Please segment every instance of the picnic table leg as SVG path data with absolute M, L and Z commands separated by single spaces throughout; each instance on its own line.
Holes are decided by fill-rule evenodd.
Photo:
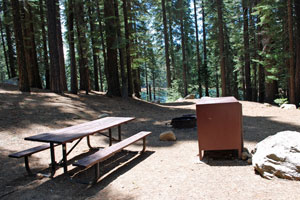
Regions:
M 27 172 L 29 176 L 33 175 L 30 169 L 29 165 L 28 156 L 26 156 L 24 157 L 25 161 L 25 167 Z
M 87 143 L 88 147 L 92 150 L 98 149 L 98 148 L 91 146 L 90 142 L 90 138 L 88 134 L 87 139 Z
M 113 145 L 112 144 L 112 131 L 110 127 L 109 129 L 109 146 Z
M 56 167 L 55 156 L 54 146 L 53 142 L 50 142 L 50 146 L 51 158 L 51 173 L 50 177 L 52 178 L 54 175 L 56 171 Z
M 146 148 L 146 137 L 144 137 L 143 140 L 143 147 L 142 152 L 144 152 Z
M 121 141 L 121 125 L 119 125 L 118 128 L 118 140 Z
M 64 174 L 67 174 L 67 157 L 66 148 L 66 144 L 62 144 L 62 150 L 63 160 Z

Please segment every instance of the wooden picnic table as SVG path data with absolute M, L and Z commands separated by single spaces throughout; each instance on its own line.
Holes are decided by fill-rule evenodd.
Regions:
M 61 163 L 64 169 L 64 173 L 67 174 L 67 156 L 78 144 L 84 137 L 87 137 L 87 141 L 89 148 L 92 148 L 90 144 L 90 140 L 89 136 L 98 133 L 105 136 L 109 137 L 109 145 L 111 146 L 113 140 L 121 141 L 121 125 L 131 121 L 135 119 L 134 117 L 107 117 L 95 120 L 72 126 L 53 131 L 47 133 L 43 133 L 28 137 L 25 138 L 25 140 L 35 141 L 39 142 L 50 143 L 51 161 L 51 172 L 50 177 L 53 177 L 55 173 L 57 164 L 55 160 L 55 154 L 54 147 L 58 145 L 62 145 L 62 159 Z M 118 127 L 118 139 L 114 139 L 112 136 L 112 127 Z M 71 143 L 76 140 L 78 140 L 67 153 L 66 143 Z M 102 132 L 106 130 L 110 130 L 109 131 L 108 135 Z

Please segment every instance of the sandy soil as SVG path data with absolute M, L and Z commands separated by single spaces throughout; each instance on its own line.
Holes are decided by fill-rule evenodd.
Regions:
M 31 93 L 20 93 L 14 86 L 0 85 L 0 184 L 0 199 L 185 199 L 300 199 L 300 182 L 280 179 L 266 180 L 255 174 L 252 166 L 239 159 L 216 159 L 205 155 L 206 163 L 200 163 L 197 156 L 198 152 L 197 135 L 196 129 L 173 129 L 166 125 L 172 118 L 187 114 L 195 114 L 195 99 L 179 103 L 159 104 L 153 104 L 135 99 L 123 100 L 119 98 L 109 98 L 100 93 L 95 92 L 89 95 L 59 95 L 48 92 L 36 90 Z M 142 130 L 148 130 L 154 132 L 147 139 L 148 144 L 146 153 L 139 155 L 137 151 L 141 150 L 141 143 L 129 146 L 125 152 L 118 154 L 103 164 L 101 168 L 101 177 L 96 185 L 91 186 L 78 183 L 81 179 L 88 179 L 92 177 L 92 170 L 81 171 L 69 165 L 71 177 L 63 175 L 63 170 L 59 169 L 53 179 L 27 176 L 23 159 L 8 158 L 8 154 L 38 145 L 36 142 L 25 141 L 24 137 L 68 126 L 95 119 L 100 115 L 105 113 L 114 116 L 135 116 L 137 120 L 122 126 L 123 136 L 127 137 Z M 243 111 L 243 124 L 244 146 L 251 151 L 257 143 L 268 136 L 284 130 L 291 130 L 300 131 L 300 110 L 282 110 L 275 106 L 269 106 L 262 104 L 242 101 Z M 49 151 L 47 150 L 30 156 L 30 167 L 36 172 L 47 172 L 50 159 Z M 176 142 L 165 142 L 159 141 L 159 133 L 172 129 L 178 138 Z M 84 153 L 89 153 L 86 142 L 82 141 L 69 156 L 70 159 Z M 92 145 L 105 147 L 108 143 L 107 139 L 100 135 L 96 135 L 91 138 Z M 61 147 L 56 147 L 57 160 L 61 159 Z

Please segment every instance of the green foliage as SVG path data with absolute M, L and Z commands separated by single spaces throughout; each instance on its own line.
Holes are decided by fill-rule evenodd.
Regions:
M 172 87 L 167 89 L 167 102 L 173 102 L 180 98 L 182 98 L 182 97 L 179 91 L 179 85 L 180 85 L 177 80 L 174 80 L 172 83 Z
M 274 103 L 278 104 L 280 106 L 283 104 L 288 103 L 288 99 L 286 98 L 278 98 L 274 100 Z

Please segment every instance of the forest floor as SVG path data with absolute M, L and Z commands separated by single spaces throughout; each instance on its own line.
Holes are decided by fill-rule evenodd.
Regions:
M 109 98 L 98 92 L 93 92 L 88 96 L 83 94 L 77 95 L 68 94 L 60 95 L 35 89 L 31 94 L 19 92 L 15 86 L 0 85 L 0 199 L 169 199 L 288 199 L 300 199 L 300 182 L 280 179 L 267 180 L 254 173 L 253 167 L 246 162 L 238 159 L 218 159 L 204 155 L 206 162 L 199 162 L 198 153 L 197 133 L 196 128 L 190 129 L 173 129 L 166 125 L 172 118 L 195 113 L 195 100 L 189 100 L 182 102 L 159 104 L 154 104 L 136 99 Z M 81 184 L 77 181 L 92 177 L 92 169 L 80 172 L 70 164 L 69 166 L 71 177 L 63 175 L 63 170 L 59 169 L 53 179 L 27 176 L 23 159 L 8 158 L 8 154 L 38 145 L 37 143 L 23 140 L 25 137 L 48 131 L 57 129 L 95 119 L 102 114 L 108 114 L 112 116 L 133 116 L 137 119 L 121 127 L 125 138 L 142 130 L 152 131 L 152 135 L 147 138 L 147 151 L 139 156 L 138 152 L 142 147 L 141 143 L 129 146 L 126 151 L 118 154 L 104 163 L 101 168 L 102 175 L 97 184 L 92 186 Z M 278 107 L 257 103 L 241 101 L 243 108 L 243 123 L 244 145 L 250 152 L 259 141 L 280 131 L 289 130 L 300 131 L 300 110 L 283 110 Z M 30 159 L 31 168 L 36 172 L 46 172 L 50 161 L 48 150 L 33 155 Z M 171 142 L 163 142 L 159 140 L 159 133 L 172 129 L 177 137 L 177 141 Z M 88 146 L 83 140 L 67 158 L 71 158 L 83 153 L 88 153 Z M 91 138 L 92 145 L 105 147 L 108 143 L 107 139 L 100 135 L 96 135 Z M 57 161 L 61 157 L 61 147 L 56 147 Z

